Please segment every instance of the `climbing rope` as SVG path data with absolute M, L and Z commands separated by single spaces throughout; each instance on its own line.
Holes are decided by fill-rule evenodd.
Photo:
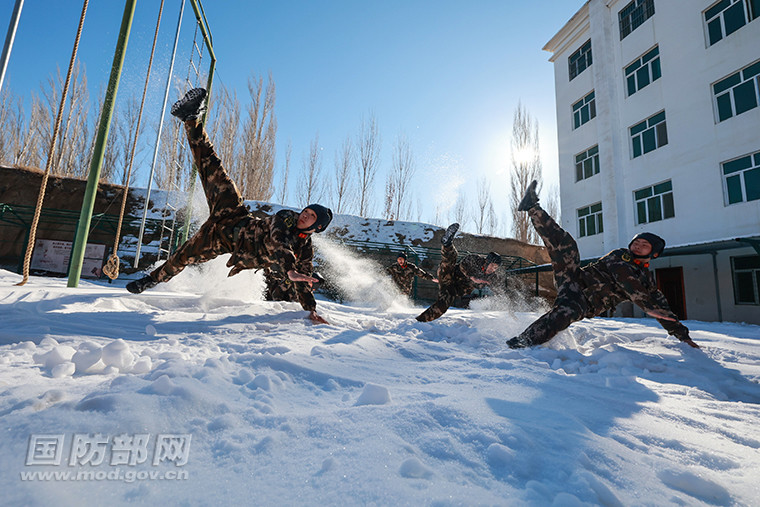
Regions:
M 135 150 L 140 130 L 140 125 L 151 72 L 152 64 L 154 56 L 163 8 L 165 0 L 161 0 L 151 53 L 141 102 L 136 124 L 135 135 L 132 145 L 120 212 L 112 254 L 106 262 L 102 269 L 103 273 L 107 275 L 112 280 L 117 278 L 119 274 L 119 259 L 117 254 L 121 230 L 128 194 L 130 178 L 134 160 Z
M 75 62 L 89 0 L 84 0 L 82 11 L 69 66 L 64 86 L 62 90 L 62 94 L 48 154 L 45 172 L 43 178 L 32 223 L 30 227 L 29 238 L 26 249 L 23 268 L 23 280 L 15 285 L 20 286 L 25 285 L 29 278 L 29 273 L 32 254 L 36 240 L 37 229 L 53 159 L 54 152 L 62 120 L 63 113 L 73 69 Z

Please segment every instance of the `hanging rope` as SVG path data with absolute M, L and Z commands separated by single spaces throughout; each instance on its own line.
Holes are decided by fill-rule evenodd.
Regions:
M 102 271 L 112 280 L 117 278 L 119 274 L 119 259 L 117 254 L 122 224 L 128 196 L 129 184 L 133 165 L 136 146 L 138 140 L 143 109 L 147 92 L 160 24 L 164 4 L 164 0 L 162 0 L 160 5 L 149 63 L 141 102 L 136 124 L 135 135 L 132 145 L 120 212 L 113 249 L 111 255 L 103 267 Z
M 29 278 L 30 263 L 36 240 L 37 229 L 53 159 L 56 144 L 62 120 L 63 113 L 73 69 L 75 62 L 89 0 L 84 0 L 82 11 L 69 66 L 64 85 L 48 154 L 45 172 L 43 178 L 32 223 L 30 227 L 29 238 L 26 249 L 23 268 L 23 280 L 15 285 L 20 286 L 25 285 Z

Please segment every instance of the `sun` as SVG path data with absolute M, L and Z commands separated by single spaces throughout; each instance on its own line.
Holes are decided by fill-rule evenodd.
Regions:
M 513 151 L 512 154 L 512 158 L 514 162 L 521 165 L 524 164 L 528 164 L 532 162 L 538 158 L 538 153 L 533 147 L 525 146 Z

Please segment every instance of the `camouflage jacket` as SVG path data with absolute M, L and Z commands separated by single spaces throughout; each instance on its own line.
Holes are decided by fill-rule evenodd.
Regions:
M 649 269 L 634 262 L 633 257 L 628 249 L 622 248 L 612 251 L 596 261 L 580 269 L 583 292 L 588 303 L 587 318 L 599 315 L 605 311 L 613 309 L 621 302 L 630 301 L 646 311 L 658 310 L 663 311 L 671 318 L 677 319 L 676 315 L 672 312 L 664 295 L 657 288 L 653 275 Z M 688 329 L 676 320 L 675 322 L 657 319 L 666 330 L 680 339 L 688 338 Z
M 386 267 L 386 272 L 390 275 L 393 281 L 399 288 L 402 293 L 408 295 L 411 293 L 412 284 L 415 276 L 428 280 L 433 280 L 434 276 L 423 270 L 414 264 L 408 262 L 403 266 L 399 265 L 397 262 L 387 268 Z
M 464 257 L 458 264 L 460 268 L 467 277 L 469 278 L 474 287 L 476 283 L 470 279 L 474 277 L 485 281 L 489 284 L 491 284 L 497 280 L 498 276 L 496 272 L 489 275 L 485 273 L 486 263 L 486 258 L 478 255 L 471 254 Z
M 312 272 L 313 250 L 311 236 L 297 232 L 296 225 L 299 213 L 291 210 L 281 210 L 275 214 L 262 219 L 255 218 L 250 215 L 244 218 L 235 226 L 233 235 L 234 247 L 231 258 L 227 261 L 227 266 L 232 268 L 229 274 L 231 276 L 245 269 L 267 269 L 280 273 L 282 277 L 287 278 L 287 272 L 293 270 L 310 276 Z M 299 301 L 305 310 L 312 311 L 317 307 L 309 283 L 299 282 L 295 284 Z

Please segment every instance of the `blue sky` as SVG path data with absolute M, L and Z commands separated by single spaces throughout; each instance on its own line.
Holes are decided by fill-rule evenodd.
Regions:
M 357 137 L 362 118 L 375 114 L 382 138 L 378 195 L 392 161 L 392 148 L 401 133 L 410 140 L 417 168 L 414 186 L 415 213 L 424 221 L 433 221 L 438 207 L 442 223 L 449 219 L 446 209 L 461 191 L 474 205 L 477 178 L 488 177 L 499 215 L 506 221 L 509 160 L 509 142 L 513 111 L 520 100 L 538 121 L 546 183 L 558 181 L 553 67 L 542 47 L 583 4 L 582 0 L 538 0 L 523 3 L 512 0 L 438 1 L 417 0 L 372 2 L 342 1 L 239 1 L 206 2 L 205 9 L 211 27 L 218 64 L 215 81 L 237 91 L 242 100 L 247 96 L 246 79 L 252 74 L 273 76 L 277 88 L 278 166 L 282 164 L 287 143 L 292 143 L 290 188 L 300 171 L 311 142 L 318 133 L 326 178 L 332 170 L 335 153 L 346 136 Z M 4 85 L 17 94 L 27 97 L 59 66 L 66 71 L 82 4 L 76 1 L 26 0 Z M 78 53 L 85 66 L 93 98 L 108 79 L 124 3 L 114 0 L 90 3 Z M 137 3 L 118 99 L 141 94 L 158 11 L 158 1 Z M 145 122 L 159 114 L 180 0 L 166 0 Z M 186 75 L 194 20 L 187 1 L 175 74 Z M 0 22 L 4 33 L 15 2 L 7 0 L 0 5 Z M 137 186 L 146 185 L 150 156 L 137 169 Z

